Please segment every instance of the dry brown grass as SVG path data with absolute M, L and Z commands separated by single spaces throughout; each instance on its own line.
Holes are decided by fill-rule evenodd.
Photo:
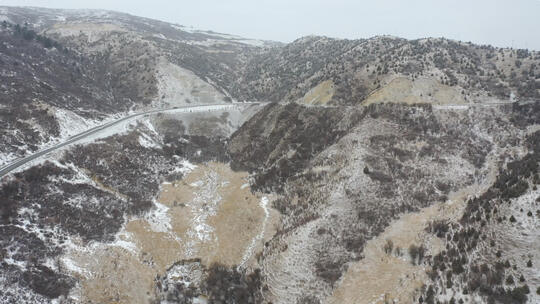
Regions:
M 441 105 L 448 104 L 462 104 L 466 102 L 456 88 L 444 85 L 432 79 L 424 78 L 420 78 L 413 81 L 404 77 L 399 77 L 393 79 L 388 83 L 368 96 L 362 104 L 367 105 L 374 103 L 403 103 L 407 104 L 426 103 Z
M 334 95 L 335 91 L 335 86 L 333 80 L 326 80 L 321 83 L 312 89 L 308 92 L 307 92 L 305 96 L 299 100 L 299 102 L 311 105 L 326 105 L 330 101 L 331 101 Z
M 455 222 L 462 217 L 469 196 L 484 192 L 494 181 L 497 173 L 497 167 L 491 156 L 487 160 L 488 166 L 487 177 L 482 184 L 474 184 L 450 194 L 447 202 L 434 204 L 415 213 L 404 214 L 397 220 L 391 223 L 381 235 L 367 242 L 364 251 L 365 258 L 357 262 L 351 264 L 331 296 L 327 299 L 327 303 L 336 304 L 391 303 L 394 299 L 395 303 L 411 303 L 415 293 L 427 280 L 427 265 L 415 265 L 411 262 L 408 250 L 410 245 L 423 245 L 427 250 L 426 255 L 436 255 L 444 249 L 444 242 L 433 234 L 427 232 L 426 228 L 430 222 L 443 220 Z M 388 240 L 392 240 L 394 249 L 394 253 L 386 254 L 383 249 Z M 396 255 L 395 250 L 397 246 L 401 248 L 402 256 Z
M 129 220 L 120 236 L 121 240 L 133 243 L 136 248 L 135 252 L 112 244 L 100 244 L 93 250 L 72 252 L 66 256 L 84 271 L 78 275 L 81 280 L 80 293 L 82 298 L 89 303 L 148 303 L 154 296 L 154 280 L 157 275 L 163 275 L 168 267 L 180 260 L 198 258 L 206 265 L 216 262 L 230 266 L 239 265 L 248 252 L 248 264 L 255 261 L 254 255 L 262 250 L 262 244 L 274 234 L 278 212 L 272 211 L 267 219 L 264 210 L 260 205 L 261 195 L 252 193 L 247 183 L 247 172 L 233 172 L 228 165 L 220 163 L 210 163 L 197 167 L 183 179 L 170 184 L 164 184 L 158 200 L 162 204 L 169 208 L 166 213 L 170 221 L 170 229 L 156 231 L 147 218 L 136 218 Z M 206 224 L 210 229 L 201 240 L 194 231 L 195 225 Z M 254 250 L 248 249 L 256 239 Z M 264 237 L 257 241 L 257 236 L 262 233 Z M 205 212 L 209 212 L 210 216 L 205 216 Z

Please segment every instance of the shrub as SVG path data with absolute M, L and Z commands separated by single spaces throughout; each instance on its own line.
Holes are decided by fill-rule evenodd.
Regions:
M 417 246 L 414 245 L 414 244 L 410 245 L 410 246 L 408 251 L 411 258 L 412 265 L 413 264 L 415 264 L 417 256 L 418 256 L 418 251 Z
M 208 275 L 206 280 L 203 285 L 203 289 L 209 296 L 209 303 L 257 303 L 261 286 L 261 280 L 260 271 L 256 270 L 252 273 L 248 275 L 238 271 L 236 268 L 229 268 L 223 265 L 213 264 L 208 270 Z
M 385 253 L 387 254 L 391 254 L 393 250 L 393 244 L 392 240 L 388 239 L 387 239 L 386 243 L 383 248 Z
M 438 238 L 443 238 L 449 230 L 449 223 L 446 221 L 442 220 L 438 220 L 431 223 L 430 222 L 429 228 L 428 226 L 430 232 L 435 234 Z
M 418 264 L 421 264 L 424 257 L 425 252 L 425 248 L 422 245 L 418 246 L 411 244 L 408 251 L 411 258 L 411 262 L 414 266 L 415 265 L 417 260 L 418 260 Z
M 452 270 L 455 274 L 459 274 L 463 272 L 464 270 L 464 269 L 460 261 L 456 259 L 457 260 L 453 260 L 451 266 L 452 266 Z
M 0 201 L 0 223 L 10 223 L 13 217 L 17 216 L 18 205 L 18 202 L 10 199 L 4 199 Z

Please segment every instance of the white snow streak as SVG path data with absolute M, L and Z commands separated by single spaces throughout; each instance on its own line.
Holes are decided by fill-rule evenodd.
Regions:
M 260 203 L 260 207 L 264 210 L 265 216 L 260 233 L 252 239 L 252 241 L 245 251 L 242 259 L 238 267 L 240 269 L 244 267 L 253 254 L 256 246 L 257 246 L 257 242 L 260 242 L 263 238 L 266 231 L 266 226 L 270 215 L 269 213 L 268 202 L 268 198 L 264 196 L 264 197 L 261 198 Z
M 155 209 L 148 213 L 145 218 L 150 225 L 151 229 L 156 232 L 169 232 L 172 228 L 171 224 L 171 220 L 168 214 L 168 207 L 154 200 Z

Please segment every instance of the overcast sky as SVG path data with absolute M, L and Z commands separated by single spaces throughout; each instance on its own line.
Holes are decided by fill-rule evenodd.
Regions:
M 98 8 L 114 10 L 195 27 L 201 29 L 241 35 L 246 37 L 289 42 L 299 37 L 312 34 L 351 39 L 368 37 L 387 34 L 406 38 L 443 37 L 465 41 L 506 47 L 525 48 L 540 50 L 540 0 L 372 0 L 368 1 L 352 0 L 181 0 L 48 0 L 0 0 L 0 5 L 35 6 L 61 8 Z

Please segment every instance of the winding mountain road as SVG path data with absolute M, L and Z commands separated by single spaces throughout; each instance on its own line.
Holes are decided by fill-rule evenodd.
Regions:
M 75 143 L 87 137 L 95 134 L 99 132 L 115 126 L 125 121 L 153 114 L 168 112 L 182 112 L 180 113 L 203 112 L 216 111 L 230 109 L 243 105 L 261 104 L 257 102 L 246 102 L 244 103 L 209 104 L 208 105 L 186 106 L 162 109 L 157 109 L 138 113 L 129 115 L 116 120 L 87 130 L 69 138 L 66 141 L 45 149 L 23 158 L 18 159 L 11 163 L 1 168 L 0 169 L 0 178 L 6 175 L 12 171 L 28 163 L 29 162 L 39 158 L 58 149 Z

